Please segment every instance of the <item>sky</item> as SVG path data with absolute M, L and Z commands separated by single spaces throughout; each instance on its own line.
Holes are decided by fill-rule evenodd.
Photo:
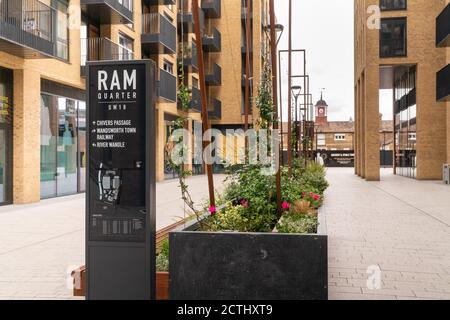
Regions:
M 293 49 L 307 49 L 307 72 L 310 76 L 310 91 L 313 95 L 314 105 L 320 98 L 321 88 L 325 88 L 324 93 L 324 98 L 329 106 L 328 111 L 328 118 L 332 121 L 344 121 L 354 117 L 354 58 L 353 39 L 354 35 L 353 0 L 292 0 L 293 42 Z M 288 14 L 289 0 L 276 0 L 275 3 L 278 22 L 284 25 L 285 29 L 277 49 L 288 49 Z M 286 52 L 282 57 L 281 68 L 283 83 L 283 107 L 287 106 L 287 92 L 288 88 L 287 75 L 288 56 Z M 293 74 L 303 74 L 303 62 L 301 53 L 293 54 Z M 303 79 L 293 81 L 300 81 L 303 88 Z

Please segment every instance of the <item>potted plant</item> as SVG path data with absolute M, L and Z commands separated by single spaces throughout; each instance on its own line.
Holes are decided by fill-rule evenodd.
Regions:
M 314 179 L 299 184 L 295 178 L 290 178 L 283 171 L 283 191 L 284 199 L 282 216 L 278 217 L 274 189 L 274 176 L 266 176 L 258 173 L 259 169 L 255 166 L 244 168 L 233 174 L 224 193 L 220 198 L 221 208 L 208 208 L 209 214 L 201 219 L 192 222 L 187 228 L 170 233 L 170 298 L 194 300 L 211 299 L 256 299 L 328 299 L 327 238 L 322 215 L 317 210 L 321 203 L 323 196 L 316 192 L 320 184 L 315 184 L 320 177 L 313 173 Z M 311 166 L 307 171 L 317 170 Z

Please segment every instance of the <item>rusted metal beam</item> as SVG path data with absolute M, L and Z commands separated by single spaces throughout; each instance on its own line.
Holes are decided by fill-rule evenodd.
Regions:
M 192 0 L 192 8 L 194 21 L 194 25 L 197 49 L 200 91 L 201 95 L 202 113 L 203 135 L 203 139 L 205 139 L 205 133 L 210 131 L 210 125 L 208 117 L 206 88 L 205 75 L 203 52 L 202 41 L 202 37 L 200 25 L 199 14 L 199 6 L 197 0 Z M 208 184 L 210 204 L 211 207 L 215 207 L 215 202 L 214 183 L 213 176 L 212 165 L 209 160 L 205 165 L 208 180 Z M 203 140 L 203 152 L 211 143 L 211 136 L 208 141 Z

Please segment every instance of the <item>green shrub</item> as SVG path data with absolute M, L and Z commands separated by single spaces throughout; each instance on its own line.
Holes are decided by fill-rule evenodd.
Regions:
M 318 223 L 318 218 L 313 216 L 296 214 L 297 213 L 286 213 L 282 218 L 276 227 L 279 233 L 296 234 L 313 234 L 317 233 Z
M 157 272 L 169 272 L 169 241 L 165 240 L 162 244 L 159 254 L 156 257 L 156 266 Z

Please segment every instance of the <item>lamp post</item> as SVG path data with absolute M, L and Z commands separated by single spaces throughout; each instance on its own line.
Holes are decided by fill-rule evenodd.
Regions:
M 278 116 L 278 101 L 277 78 L 277 61 L 276 57 L 277 53 L 277 45 L 281 37 L 281 33 L 278 38 L 277 37 L 277 32 L 275 22 L 276 16 L 275 11 L 274 0 L 270 0 L 269 4 L 270 10 L 270 41 L 271 49 L 272 79 L 272 90 L 274 109 L 274 131 L 279 131 Z M 276 180 L 277 202 L 277 208 L 278 214 L 281 218 L 281 181 L 280 158 L 280 151 L 281 149 L 279 145 L 278 148 L 275 162 L 276 172 Z M 278 41 L 275 41 L 276 37 Z
M 295 110 L 294 123 L 295 123 L 294 127 L 295 127 L 296 142 L 295 146 L 296 156 L 297 158 L 299 155 L 299 141 L 300 137 L 299 126 L 299 116 L 298 103 L 298 99 L 300 96 L 302 88 L 301 86 L 292 86 L 291 90 L 293 96 L 295 100 L 295 107 L 294 105 Z

